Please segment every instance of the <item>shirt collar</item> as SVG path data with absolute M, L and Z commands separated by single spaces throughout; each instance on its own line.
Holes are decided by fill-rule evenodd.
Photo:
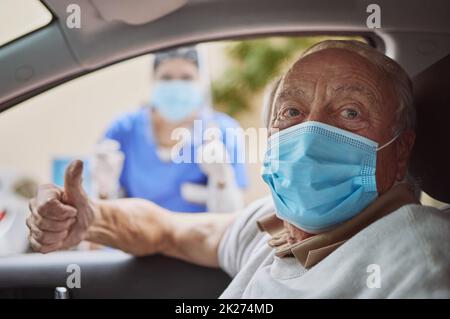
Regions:
M 419 203 L 410 186 L 404 182 L 393 187 L 378 198 L 360 213 L 351 219 L 335 228 L 327 232 L 315 235 L 292 245 L 288 241 L 289 235 L 282 222 L 274 213 L 266 216 L 257 221 L 259 229 L 268 233 L 273 237 L 267 243 L 275 249 L 275 255 L 279 257 L 293 256 L 306 268 L 310 268 L 325 258 L 345 242 L 363 229 L 379 219 L 407 204 L 415 203 Z

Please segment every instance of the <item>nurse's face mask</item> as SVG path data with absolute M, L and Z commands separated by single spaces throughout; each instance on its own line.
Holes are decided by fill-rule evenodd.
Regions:
M 177 123 L 183 121 L 201 107 L 204 101 L 204 96 L 200 85 L 197 81 L 187 80 L 162 80 L 157 82 L 152 91 L 150 101 L 153 107 L 160 113 L 163 118 L 172 123 Z
M 309 121 L 290 127 L 272 135 L 269 139 L 261 178 L 269 185 L 276 208 L 278 217 L 309 233 L 319 233 L 330 229 L 348 220 L 356 215 L 376 199 L 378 195 L 376 183 L 376 162 L 377 152 L 392 143 L 399 135 L 398 134 L 383 146 L 379 147 L 376 142 L 356 134 L 320 122 Z

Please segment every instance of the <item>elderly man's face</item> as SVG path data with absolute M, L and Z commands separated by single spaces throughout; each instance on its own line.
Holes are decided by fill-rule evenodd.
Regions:
M 272 133 L 306 121 L 316 121 L 328 124 L 357 134 L 378 142 L 380 146 L 386 143 L 393 138 L 397 124 L 396 119 L 398 103 L 391 80 L 378 68 L 368 60 L 353 52 L 341 49 L 326 49 L 307 56 L 296 63 L 288 72 L 280 84 L 276 94 L 270 125 Z M 376 173 L 378 193 L 382 194 L 390 188 L 396 180 L 402 180 L 406 174 L 407 162 L 414 139 L 414 132 L 405 132 L 393 143 L 377 153 L 377 166 Z

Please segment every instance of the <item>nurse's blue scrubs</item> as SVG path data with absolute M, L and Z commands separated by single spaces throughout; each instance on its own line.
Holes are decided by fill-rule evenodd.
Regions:
M 185 183 L 192 183 L 206 185 L 207 177 L 201 170 L 197 163 L 175 163 L 171 161 L 161 161 L 156 152 L 156 145 L 152 131 L 150 118 L 151 112 L 148 107 L 143 107 L 136 111 L 125 114 L 115 121 L 107 131 L 105 137 L 120 142 L 121 150 L 125 155 L 125 161 L 119 182 L 126 192 L 128 197 L 134 197 L 148 199 L 167 209 L 180 212 L 206 212 L 206 206 L 189 202 L 181 197 L 181 185 Z M 237 153 L 243 151 L 240 138 L 235 138 L 235 142 L 227 145 L 225 129 L 230 128 L 239 128 L 238 122 L 225 114 L 217 112 L 206 112 L 200 117 L 203 121 L 203 131 L 208 128 L 209 122 L 222 130 L 223 142 L 227 147 L 229 154 L 235 154 L 232 164 L 238 186 L 244 189 L 247 185 L 247 180 L 245 164 L 236 162 Z M 191 154 L 195 154 L 195 150 L 202 142 L 190 141 Z M 202 132 L 196 132 L 195 136 L 203 136 Z

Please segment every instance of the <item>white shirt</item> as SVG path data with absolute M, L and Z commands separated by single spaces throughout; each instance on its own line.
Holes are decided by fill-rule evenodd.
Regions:
M 219 264 L 233 279 L 220 298 L 450 298 L 450 213 L 441 211 L 436 208 L 412 204 L 406 205 L 375 222 L 358 233 L 316 265 L 307 270 L 293 257 L 277 258 L 274 254 L 274 250 L 266 244 L 271 237 L 257 228 L 256 221 L 263 216 L 273 212 L 274 208 L 271 198 L 267 197 L 251 204 L 226 231 L 219 245 Z

